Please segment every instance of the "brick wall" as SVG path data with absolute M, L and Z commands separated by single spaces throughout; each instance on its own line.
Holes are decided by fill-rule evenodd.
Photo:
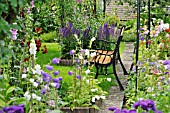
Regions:
M 109 5 L 107 5 L 106 9 L 106 13 L 111 14 L 115 14 L 119 17 L 121 21 L 124 21 L 136 18 L 135 10 L 131 7 L 130 7 L 128 3 L 124 3 L 123 5 L 116 5 L 112 0 L 112 3 L 111 1 Z

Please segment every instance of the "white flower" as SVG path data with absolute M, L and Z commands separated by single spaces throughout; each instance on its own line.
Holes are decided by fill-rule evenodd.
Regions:
M 147 92 L 152 92 L 154 89 L 155 88 L 149 87 L 148 86 Z
M 104 100 L 105 98 L 106 100 L 106 96 L 100 96 L 100 98 Z
M 51 83 L 51 86 L 54 87 L 56 86 L 56 83 Z
M 91 93 L 92 92 L 98 91 L 95 89 L 91 89 Z
M 22 78 L 26 78 L 27 76 L 27 74 L 22 74 Z
M 35 74 L 36 72 L 33 68 L 32 70 L 32 74 Z
M 41 97 L 40 96 L 36 96 L 36 100 L 41 101 Z
M 35 99 L 37 98 L 37 95 L 34 93 L 32 93 L 32 98 Z
M 92 98 L 92 102 L 95 102 L 95 99 L 97 98 L 93 97 Z
M 79 59 L 82 60 L 83 58 L 83 56 L 81 55 L 79 55 Z
M 92 42 L 97 39 L 94 37 L 91 39 Z
M 88 68 L 85 72 L 86 76 L 87 75 L 91 72 L 90 71 Z
M 38 87 L 38 83 L 34 82 L 33 85 L 33 86 Z
M 36 64 L 35 67 L 36 70 L 40 70 L 41 69 L 40 65 Z
M 34 79 L 30 79 L 30 82 L 33 83 L 34 83 Z
M 96 52 L 94 52 L 89 55 L 92 57 L 96 56 Z
M 31 94 L 30 96 L 28 90 L 26 93 L 25 91 L 24 97 L 29 101 L 31 98 Z
M 87 49 L 85 50 L 85 54 L 88 58 L 89 56 L 89 52 L 90 54 L 89 49 Z
M 39 75 L 41 75 L 41 70 L 35 70 L 35 73 Z
M 30 54 L 35 55 L 36 53 L 37 48 L 35 42 L 35 40 L 32 40 L 30 44 L 30 49 L 29 50 Z
M 86 83 L 89 84 L 89 80 L 86 80 Z
M 100 96 L 96 95 L 95 96 L 95 97 L 98 101 L 100 98 Z
M 111 78 L 107 78 L 107 81 L 110 82 L 111 82 Z
M 43 81 L 44 80 L 40 77 L 37 77 L 37 79 L 41 84 Z
M 169 24 L 167 23 L 165 24 L 163 24 L 163 28 L 164 30 L 169 29 Z

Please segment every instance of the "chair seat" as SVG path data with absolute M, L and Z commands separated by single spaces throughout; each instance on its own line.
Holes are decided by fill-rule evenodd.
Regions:
M 101 50 L 97 50 L 97 53 L 108 54 L 110 55 L 113 54 L 113 51 Z

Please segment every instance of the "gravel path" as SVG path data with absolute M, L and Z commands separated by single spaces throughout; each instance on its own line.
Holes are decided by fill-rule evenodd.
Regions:
M 109 95 L 106 100 L 104 100 L 100 110 L 99 113 L 114 113 L 110 111 L 108 111 L 108 109 L 109 107 L 114 106 L 118 108 L 122 108 L 123 105 L 124 93 L 123 91 L 120 91 L 118 86 L 112 86 L 110 90 L 109 91 Z M 131 64 L 132 64 L 132 59 L 134 48 L 134 46 L 132 42 L 128 42 L 127 41 L 126 46 L 121 58 L 124 65 L 127 71 L 128 72 L 129 72 Z M 125 75 L 124 76 L 123 71 L 119 63 L 117 65 L 117 73 L 122 84 L 123 84 L 124 88 L 126 88 L 127 80 L 127 76 L 129 75 Z

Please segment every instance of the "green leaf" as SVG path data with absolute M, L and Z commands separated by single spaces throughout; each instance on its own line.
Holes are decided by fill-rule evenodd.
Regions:
M 4 100 L 5 102 L 5 97 L 4 96 L 0 94 L 0 98 Z
M 19 0 L 18 3 L 19 1 L 19 6 L 22 8 L 24 5 L 23 0 Z
M 0 107 L 5 107 L 5 105 L 6 105 L 4 101 L 0 99 Z
M 23 96 L 23 98 L 14 98 L 9 101 L 8 100 L 8 105 L 9 105 L 14 102 L 17 104 L 22 104 L 26 102 L 26 100 Z
M 10 0 L 11 4 L 13 7 L 17 7 L 17 0 Z
M 15 86 L 13 86 L 9 88 L 6 93 L 6 96 L 10 93 L 15 90 Z
M 9 26 L 11 27 L 10 28 L 16 29 L 20 30 L 21 29 L 20 26 L 13 24 Z

